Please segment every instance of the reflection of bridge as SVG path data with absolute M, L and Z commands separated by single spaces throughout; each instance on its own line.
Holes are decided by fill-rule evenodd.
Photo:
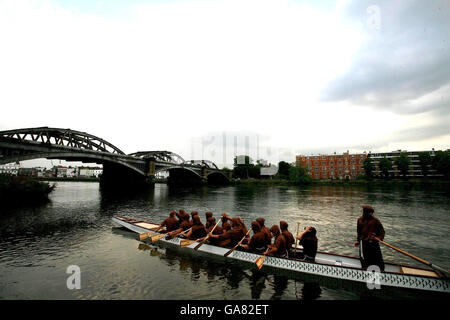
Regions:
M 39 127 L 5 131 L 0 131 L 0 164 L 22 161 L 40 158 L 57 159 L 90 163 L 98 163 L 103 165 L 102 182 L 106 184 L 124 183 L 133 184 L 145 181 L 150 182 L 158 172 L 169 171 L 169 183 L 180 184 L 212 183 L 217 184 L 229 182 L 229 176 L 212 162 L 207 160 L 195 160 L 185 161 L 180 155 L 167 151 L 148 151 L 132 153 L 128 155 L 110 143 L 98 137 L 82 132 L 66 129 Z

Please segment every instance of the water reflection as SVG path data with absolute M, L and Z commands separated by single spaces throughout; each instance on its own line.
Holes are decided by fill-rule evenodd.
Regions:
M 303 282 L 296 280 L 291 280 L 287 276 L 263 272 L 256 268 L 248 269 L 241 264 L 235 262 L 224 264 L 224 261 L 219 261 L 214 257 L 203 258 L 184 252 L 178 248 L 160 247 L 141 242 L 137 246 L 138 251 L 148 251 L 151 257 L 157 257 L 167 265 L 176 268 L 181 272 L 189 275 L 191 281 L 202 281 L 204 275 L 208 282 L 214 285 L 218 285 L 218 282 L 225 283 L 232 290 L 249 289 L 251 294 L 251 299 L 257 300 L 262 299 L 281 300 L 286 294 L 286 292 L 292 284 L 302 283 L 301 295 L 296 294 L 297 299 L 310 300 L 319 299 L 321 292 L 320 284 L 316 282 Z M 267 288 L 270 288 L 272 293 L 267 297 L 262 297 L 263 292 L 268 295 Z M 120 233 L 126 236 L 127 231 L 122 230 Z

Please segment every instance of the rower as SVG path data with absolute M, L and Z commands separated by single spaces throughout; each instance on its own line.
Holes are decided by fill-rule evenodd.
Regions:
M 248 244 L 242 244 L 241 247 L 252 252 L 259 254 L 261 254 L 267 250 L 267 234 L 263 231 L 262 231 L 260 226 L 258 222 L 254 221 L 251 224 L 251 228 L 253 232 L 253 236 L 249 240 Z
M 271 244 L 271 240 L 272 236 L 270 230 L 265 225 L 265 219 L 261 217 L 259 218 L 257 218 L 256 221 L 260 224 L 261 228 L 261 230 L 265 232 L 267 235 L 268 242 L 267 245 L 269 245 Z
M 385 235 L 385 231 L 382 224 L 379 219 L 378 219 L 373 216 L 375 210 L 371 206 L 365 205 L 363 208 L 363 214 L 357 221 L 357 242 L 355 242 L 355 247 L 359 247 L 360 260 L 363 269 L 367 269 L 370 265 L 377 265 L 381 271 L 384 271 L 385 267 L 379 243 L 374 237 L 376 237 L 383 241 Z
M 239 216 L 236 218 L 237 220 L 238 227 L 242 229 L 244 233 L 244 235 L 246 235 L 248 230 L 242 217 Z M 224 212 L 222 215 L 222 227 L 225 225 L 226 221 L 232 221 L 233 219 L 233 218 L 229 216 Z M 249 237 L 247 236 L 244 242 L 247 242 Z
M 275 240 L 274 239 L 274 244 L 269 246 L 269 247 L 264 253 L 264 255 L 274 255 L 283 258 L 287 258 L 287 253 L 286 240 L 284 236 L 282 235 L 278 226 L 279 225 L 274 225 L 269 229 L 272 234 Z
M 191 229 L 186 235 L 187 238 L 192 240 L 196 240 L 204 237 L 208 234 L 205 228 L 198 215 L 193 215 L 193 224 Z
M 227 223 L 227 222 L 232 220 L 232 218 L 227 215 L 225 211 L 224 213 L 223 211 L 221 219 L 222 223 L 222 227 L 224 227 L 224 224 Z
M 209 219 L 208 217 L 208 223 L 210 227 L 206 229 L 208 233 L 211 232 L 214 227 L 216 228 L 213 230 L 212 234 L 215 235 L 219 235 L 223 233 L 224 232 L 223 228 L 218 225 L 215 227 L 216 224 L 216 220 L 214 217 L 210 217 Z M 209 243 L 213 245 L 217 245 L 218 241 L 218 240 L 214 238 L 210 238 L 209 241 Z
M 205 213 L 205 215 L 206 221 L 205 226 L 207 229 L 210 228 L 209 222 L 209 218 L 213 217 L 213 213 L 209 211 Z
M 229 248 L 233 247 L 238 244 L 240 240 L 244 237 L 246 233 L 244 233 L 242 225 L 238 218 L 233 218 L 231 219 L 232 223 L 231 225 L 231 229 L 226 231 L 219 235 L 211 235 L 211 238 L 214 238 L 219 240 L 219 241 L 218 245 L 224 247 L 229 247 Z
M 177 229 L 174 231 L 170 232 L 170 234 L 168 235 L 172 236 L 178 234 L 187 230 L 191 228 L 191 223 L 189 220 L 189 215 L 185 214 L 186 215 L 180 215 L 180 221 L 178 229 Z M 184 234 L 181 235 L 184 236 Z
M 169 217 L 162 222 L 156 231 L 160 231 L 165 225 L 166 229 L 166 230 L 160 232 L 168 232 L 173 231 L 177 229 L 179 225 L 179 221 L 175 218 L 176 211 L 172 210 L 169 215 Z
M 286 240 L 286 244 L 289 257 L 296 255 L 294 253 L 293 251 L 292 253 L 292 246 L 295 242 L 295 241 L 294 237 L 291 232 L 288 231 L 288 223 L 285 221 L 280 221 L 280 226 L 281 232 L 285 238 Z
M 316 230 L 315 228 L 311 226 L 307 226 L 304 230 L 297 238 L 298 241 L 299 239 L 299 243 L 303 248 L 303 254 L 300 254 L 300 259 L 302 259 L 309 262 L 315 262 L 315 257 L 317 253 L 318 244 L 318 240 L 316 236 Z

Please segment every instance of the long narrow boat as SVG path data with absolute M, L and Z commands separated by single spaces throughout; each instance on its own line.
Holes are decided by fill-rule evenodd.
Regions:
M 424 290 L 438 292 L 450 293 L 450 280 L 444 278 L 433 270 L 391 263 L 385 263 L 385 271 L 380 273 L 375 277 L 373 273 L 362 269 L 359 258 L 323 252 L 318 252 L 314 263 L 292 258 L 284 258 L 269 256 L 265 258 L 264 266 L 282 269 L 286 271 L 313 275 L 318 276 L 352 281 L 362 283 L 369 283 L 382 286 Z M 150 229 L 158 227 L 158 224 L 118 216 L 111 218 L 113 222 L 134 232 L 140 233 L 154 232 Z M 244 251 L 234 250 L 227 258 L 254 264 L 255 260 L 262 255 Z M 222 256 L 230 249 L 212 245 L 205 243 L 197 251 L 213 255 Z M 180 247 L 181 238 L 166 239 L 164 236 L 160 241 L 171 246 Z M 198 243 L 194 243 L 184 248 L 186 250 L 193 250 Z

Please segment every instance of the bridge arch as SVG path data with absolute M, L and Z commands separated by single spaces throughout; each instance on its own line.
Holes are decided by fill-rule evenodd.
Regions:
M 226 175 L 221 171 L 212 171 L 207 174 L 207 179 L 208 183 L 213 184 L 221 184 L 219 185 L 225 184 L 230 182 L 230 180 L 228 176 Z
M 54 159 L 70 161 L 78 161 L 86 163 L 97 163 L 101 164 L 110 163 L 114 163 L 118 165 L 121 165 L 143 176 L 145 175 L 145 168 L 141 165 L 134 166 L 126 162 L 120 160 L 113 157 L 103 157 L 98 155 L 82 153 L 70 152 L 38 152 L 34 153 L 19 155 L 12 158 L 0 159 L 0 164 L 30 160 L 43 158 L 50 159 Z
M 0 137 L 7 140 L 13 139 L 12 140 L 24 142 L 33 142 L 46 145 L 62 146 L 80 149 L 124 155 L 126 154 L 114 145 L 103 139 L 87 133 L 69 129 L 42 127 L 37 127 L 35 128 L 28 128 L 0 131 Z

